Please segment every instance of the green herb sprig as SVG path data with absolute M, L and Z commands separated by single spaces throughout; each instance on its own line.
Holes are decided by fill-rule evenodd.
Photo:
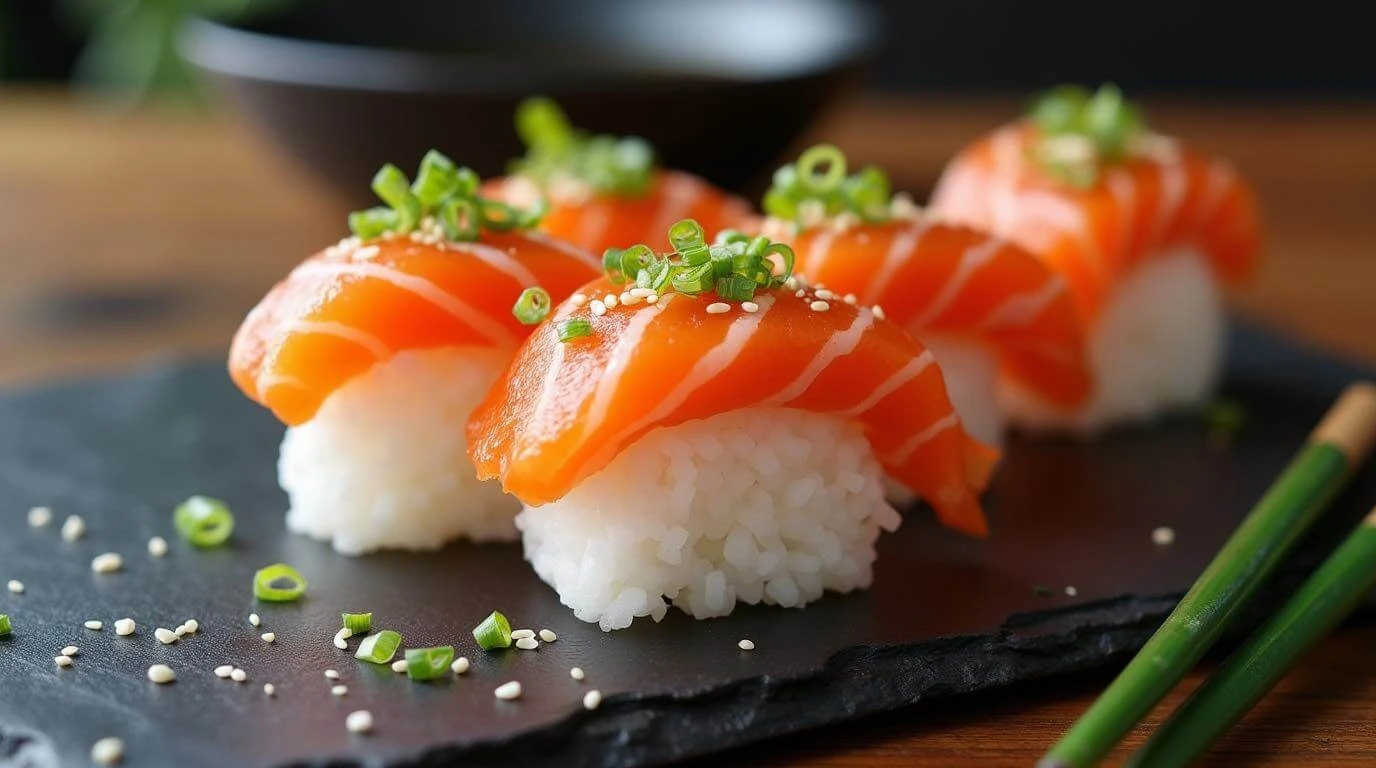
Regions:
M 660 256 L 649 245 L 640 244 L 624 249 L 608 249 L 603 255 L 603 266 L 613 284 L 654 291 L 657 295 L 669 292 L 696 295 L 714 290 L 720 298 L 732 301 L 749 301 L 757 290 L 780 286 L 792 275 L 796 256 L 790 247 L 761 235 L 752 237 L 736 230 L 723 230 L 711 245 L 706 242 L 704 229 L 694 220 L 684 219 L 671 226 L 667 235 L 675 251 Z
M 1036 99 L 1029 110 L 1029 117 L 1040 133 L 1041 139 L 1034 150 L 1037 160 L 1049 174 L 1063 182 L 1081 188 L 1092 186 L 1097 180 L 1101 164 L 1120 163 L 1129 156 L 1134 141 L 1147 132 L 1147 126 L 1138 109 L 1124 98 L 1119 88 L 1112 84 L 1104 84 L 1092 93 L 1081 86 L 1067 85 L 1050 90 Z M 1083 158 L 1067 158 L 1054 151 L 1057 142 L 1068 140 L 1082 140 L 1091 153 Z
M 457 166 L 449 157 L 432 149 L 423 158 L 415 181 L 411 182 L 399 168 L 389 163 L 379 170 L 372 180 L 371 188 L 386 205 L 353 212 L 348 217 L 349 228 L 357 236 L 367 239 L 390 233 L 405 234 L 415 231 L 426 217 L 434 217 L 448 239 L 460 242 L 477 240 L 483 229 L 494 231 L 531 228 L 537 224 L 547 209 L 543 201 L 528 209 L 519 209 L 502 201 L 480 195 L 481 178 L 469 168 Z
M 647 192 L 655 169 L 655 156 L 650 144 L 642 138 L 592 134 L 574 128 L 561 108 L 551 98 L 535 97 L 522 102 L 516 112 L 516 130 L 527 147 L 526 157 L 513 161 L 510 169 L 513 175 L 523 175 L 546 187 L 555 178 L 570 178 L 588 185 L 595 193 L 638 198 Z
M 875 166 L 868 166 L 848 176 L 846 156 L 836 146 L 821 143 L 804 151 L 794 163 L 782 166 L 775 172 L 772 185 L 763 198 L 763 209 L 768 215 L 789 221 L 800 227 L 808 227 L 813 210 L 827 217 L 849 213 L 868 223 L 883 223 L 892 219 L 892 194 L 890 182 L 886 174 Z

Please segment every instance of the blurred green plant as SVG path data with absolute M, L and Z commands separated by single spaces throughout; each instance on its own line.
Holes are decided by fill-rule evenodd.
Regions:
M 73 78 L 78 85 L 89 87 L 134 103 L 155 95 L 173 95 L 199 102 L 202 95 L 190 66 L 177 52 L 176 37 L 188 17 L 199 16 L 225 21 L 239 21 L 285 8 L 298 0 L 64 0 L 70 16 L 89 30 L 90 36 L 75 66 Z

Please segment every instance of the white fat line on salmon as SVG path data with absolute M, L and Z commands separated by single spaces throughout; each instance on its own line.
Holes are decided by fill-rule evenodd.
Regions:
M 684 403 L 692 393 L 714 379 L 733 364 L 760 326 L 775 302 L 775 296 L 764 295 L 756 299 L 760 309 L 754 313 L 742 313 L 734 317 L 724 339 L 702 355 L 678 384 L 651 411 L 627 426 L 606 443 L 603 449 L 583 463 L 601 466 L 611 459 L 621 442 L 645 427 L 671 414 Z M 605 383 L 609 378 L 605 373 L 601 379 Z
M 555 399 L 555 394 L 559 386 L 565 355 L 566 343 L 555 340 L 551 342 L 554 351 L 542 382 L 540 393 L 531 414 L 531 424 L 545 423 L 545 413 Z
M 667 231 L 671 225 L 684 218 L 691 208 L 704 194 L 704 185 L 694 178 L 683 173 L 671 172 L 664 177 L 660 205 L 653 219 L 649 232 L 657 234 Z
M 622 331 L 608 357 L 608 361 L 602 373 L 586 418 L 583 423 L 585 431 L 597 429 L 603 422 L 619 388 L 621 380 L 650 324 L 661 316 L 675 294 L 666 294 L 660 302 L 644 309 L 637 309 L 631 314 L 631 318 Z
M 930 349 L 925 349 L 922 354 L 912 359 L 899 370 L 877 386 L 868 396 L 851 408 L 840 411 L 837 415 L 845 417 L 856 417 L 869 411 L 889 396 L 921 374 L 934 362 L 935 357 Z
M 500 323 L 426 279 L 404 273 L 392 268 L 372 263 L 313 263 L 300 268 L 312 273 L 351 276 L 374 279 L 389 283 L 400 290 L 410 293 L 425 300 L 466 324 L 496 344 L 515 347 L 519 340 Z
M 1022 173 L 1023 162 L 1027 162 L 1019 128 L 1010 126 L 998 130 L 992 138 L 989 192 L 991 201 L 990 228 L 994 233 L 1014 231 L 1019 208 L 1017 183 Z M 977 158 L 967 162 L 976 163 Z
M 1187 184 L 1185 168 L 1177 162 L 1157 163 L 1160 179 L 1160 206 L 1155 217 L 1149 244 L 1155 246 L 1163 243 L 1172 223 L 1176 221 L 1186 194 Z
M 1066 281 L 1061 274 L 1049 273 L 1043 285 L 1034 291 L 1017 294 L 1010 297 L 994 309 L 974 327 L 981 329 L 998 328 L 1009 326 L 1016 327 L 1029 325 L 1047 309 L 1066 290 Z
M 958 297 L 974 275 L 982 268 L 992 262 L 993 258 L 1005 245 L 1001 240 L 990 239 L 979 245 L 967 248 L 962 254 L 956 268 L 938 294 L 919 317 L 912 322 L 913 327 L 922 328 L 927 327 L 942 315 Z
M 305 382 L 294 376 L 275 374 L 263 375 L 267 368 L 260 368 L 260 373 L 255 382 L 258 397 L 266 400 L 267 393 L 280 387 L 287 386 L 303 390 L 309 389 Z
M 531 241 L 554 249 L 574 259 L 591 267 L 600 273 L 603 269 L 602 263 L 586 250 L 559 239 L 550 237 L 544 233 L 532 230 L 521 233 L 525 238 Z
M 759 405 L 785 405 L 805 393 L 822 373 L 838 358 L 851 353 L 857 348 L 864 335 L 873 324 L 875 318 L 871 312 L 857 312 L 850 326 L 844 331 L 834 334 L 800 374 L 795 379 L 776 394 L 762 401 Z
M 879 303 L 897 271 L 903 265 L 909 262 L 910 256 L 916 253 L 922 240 L 932 228 L 925 221 L 908 225 L 898 230 L 878 270 L 862 298 L 862 303 L 872 306 Z
M 1196 208 L 1195 215 L 1188 228 L 1188 233 L 1192 235 L 1209 224 L 1220 209 L 1228 191 L 1236 183 L 1236 176 L 1231 166 L 1221 161 L 1213 161 L 1210 166 L 1203 199 Z
M 829 228 L 817 230 L 815 237 L 803 260 L 804 267 L 800 272 L 807 273 L 812 271 L 814 267 L 818 267 L 826 253 L 830 250 L 837 235 L 836 230 Z
M 1118 214 L 1117 229 L 1119 241 L 1116 245 L 1116 259 L 1112 262 L 1121 266 L 1130 264 L 1133 255 L 1130 251 L 1136 224 L 1137 190 L 1136 182 L 1131 173 L 1121 168 L 1115 168 L 1106 173 L 1105 184 L 1114 202 L 1114 206 Z
M 1020 199 L 1019 215 L 1023 218 L 1048 226 L 1062 235 L 1068 235 L 1078 242 L 1085 256 L 1081 260 L 1089 270 L 1100 276 L 1104 273 L 1106 266 L 1100 245 L 1090 233 L 1086 211 L 1080 206 L 1056 193 L 1035 190 L 1025 192 Z M 1035 253 L 1042 253 L 1052 245 L 1052 240 L 1024 243 L 1025 247 Z
M 313 321 L 301 320 L 289 324 L 282 330 L 286 334 L 301 334 L 306 335 L 315 334 L 329 336 L 353 343 L 364 348 L 377 360 L 385 360 L 391 356 L 392 350 L 380 339 L 357 328 L 336 322 L 328 321 Z
M 473 242 L 451 242 L 446 244 L 447 249 L 472 256 L 498 271 L 512 278 L 523 288 L 537 285 L 539 281 L 524 265 L 505 251 L 491 246 Z
M 595 243 L 601 241 L 611 221 L 611 211 L 608 203 L 594 198 L 582 206 L 578 229 L 575 243 Z
M 960 421 L 958 416 L 954 411 L 935 422 L 903 443 L 900 447 L 887 455 L 888 462 L 897 465 L 904 465 L 920 447 L 935 438 L 940 434 L 959 425 Z

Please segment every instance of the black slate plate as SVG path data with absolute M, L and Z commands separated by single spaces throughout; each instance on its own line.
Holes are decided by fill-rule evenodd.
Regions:
M 0 398 L 0 580 L 23 579 L 28 589 L 21 597 L 0 592 L 0 612 L 13 615 L 15 635 L 0 642 L 0 765 L 81 764 L 95 739 L 117 734 L 128 744 L 128 765 L 232 765 L 386 763 L 629 766 L 661 763 L 924 700 L 1094 667 L 1122 657 L 1140 644 L 1290 455 L 1342 385 L 1363 371 L 1246 330 L 1235 336 L 1226 391 L 1246 404 L 1251 417 L 1231 451 L 1210 450 L 1198 418 L 1182 418 L 1094 443 L 1015 441 L 990 500 L 996 532 L 982 543 L 942 530 L 919 511 L 882 543 L 875 587 L 866 593 L 829 597 L 802 611 L 749 607 L 724 620 L 694 622 L 678 614 L 610 635 L 575 620 L 525 567 L 516 547 L 455 546 L 436 554 L 348 558 L 282 530 L 283 497 L 273 481 L 279 426 L 232 390 L 218 364 L 171 365 L 124 377 L 73 383 Z M 454 642 L 475 664 L 466 677 L 427 685 L 357 661 L 330 643 L 341 610 L 373 610 L 378 624 L 402 631 L 410 647 Z M 239 514 L 232 547 L 192 552 L 170 532 L 170 507 L 193 492 L 227 498 Z M 1376 478 L 1366 471 L 1259 607 L 1273 602 L 1376 497 Z M 560 639 L 534 652 L 481 653 L 468 630 L 493 607 L 506 611 L 517 625 L 554 628 Z M 297 605 L 255 605 L 249 589 L 252 571 L 275 560 L 295 563 L 311 580 L 309 596 Z M 196 617 L 203 631 L 171 647 L 156 643 L 151 630 Z M 364 707 L 377 717 L 376 733 L 353 737 L 342 727 L 347 712 Z M 92 574 L 89 559 L 106 550 L 124 554 L 123 573 Z M 72 512 L 89 522 L 86 538 L 65 544 L 56 528 Z M 23 513 L 34 504 L 50 505 L 57 517 L 48 529 L 28 529 Z M 165 661 L 179 673 L 176 684 L 156 687 L 144 678 L 147 666 Z M 496 701 L 491 690 L 510 678 L 522 681 L 526 695 L 518 702 Z M 210 670 L 226 662 L 248 670 L 249 684 L 218 680 Z M 68 643 L 82 647 L 72 669 L 58 670 L 51 658 Z M 146 540 L 159 533 L 174 543 L 161 561 L 146 555 Z M 1155 547 L 1149 531 L 1162 523 L 1177 529 L 1175 545 Z M 581 710 L 581 696 L 595 686 L 608 696 L 596 713 Z M 117 638 L 111 624 L 126 615 L 139 622 L 138 635 Z M 339 669 L 348 696 L 332 697 L 326 668 Z M 81 627 L 91 617 L 107 622 L 101 633 Z M 568 677 L 574 664 L 588 670 L 583 684 Z M 256 631 L 244 619 L 256 609 L 265 625 Z M 749 654 L 735 647 L 744 636 L 759 646 Z M 267 629 L 278 635 L 270 647 L 257 636 Z M 264 682 L 276 684 L 276 698 L 263 696 Z

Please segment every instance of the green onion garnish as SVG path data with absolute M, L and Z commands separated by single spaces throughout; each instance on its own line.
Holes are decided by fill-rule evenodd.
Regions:
M 287 602 L 296 600 L 306 592 L 307 582 L 298 570 L 287 564 L 278 563 L 259 570 L 255 573 L 253 586 L 255 597 L 261 600 L 273 602 Z
M 1089 187 L 1097 180 L 1099 164 L 1120 162 L 1127 157 L 1133 141 L 1147 131 L 1146 125 L 1137 109 L 1123 98 L 1121 91 L 1114 84 L 1105 84 L 1093 93 L 1080 86 L 1061 86 L 1043 94 L 1033 103 L 1028 116 L 1042 136 L 1033 153 L 1035 158 L 1049 174 L 1063 182 L 1078 187 Z
M 391 630 L 382 630 L 364 638 L 355 652 L 355 658 L 377 664 L 385 664 L 391 661 L 402 641 L 402 637 L 398 632 Z
M 11 621 L 9 615 L 5 614 L 0 614 L 0 637 L 10 636 L 12 630 Z
M 780 286 L 792 275 L 795 259 L 792 249 L 785 244 L 772 242 L 765 236 L 751 237 L 735 230 L 723 230 L 711 246 L 706 243 L 704 230 L 696 221 L 684 219 L 669 228 L 669 240 L 676 250 L 660 257 L 647 245 L 636 245 L 626 249 L 609 249 L 604 255 L 603 266 L 613 283 L 623 284 L 633 275 L 635 287 L 662 293 L 669 290 L 688 295 L 698 295 L 714 290 L 720 298 L 729 301 L 746 301 L 752 299 L 757 291 Z M 560 338 L 565 342 L 564 327 L 561 323 Z
M 427 217 L 431 217 L 450 241 L 472 241 L 478 238 L 482 229 L 497 231 L 533 227 L 546 210 L 543 202 L 530 209 L 520 210 L 502 201 L 485 198 L 480 194 L 481 180 L 470 168 L 456 166 L 453 161 L 438 151 L 432 150 L 423 157 L 415 182 L 411 183 L 400 169 L 389 163 L 379 170 L 372 181 L 372 190 L 388 205 L 354 212 L 348 218 L 350 230 L 359 238 L 370 239 L 389 233 L 407 234 L 417 229 Z
M 847 162 L 843 153 L 833 145 L 822 144 L 809 148 L 792 164 L 783 166 L 775 172 L 772 185 L 763 198 L 763 209 L 770 216 L 792 222 L 801 228 L 812 225 L 816 216 L 830 217 L 848 213 L 867 223 L 882 223 L 892 219 L 892 194 L 888 177 L 876 167 L 868 166 L 847 177 Z
M 409 649 L 405 652 L 408 678 L 415 681 L 423 681 L 436 679 L 448 672 L 454 657 L 454 648 L 450 646 L 440 646 L 431 648 Z
M 582 318 L 568 318 L 559 322 L 556 327 L 559 342 L 568 342 L 574 339 L 590 335 L 593 330 L 592 324 L 587 320 Z
M 234 517 L 225 502 L 200 495 L 189 498 L 174 509 L 174 526 L 181 536 L 195 546 L 205 548 L 219 546 L 228 539 L 234 528 Z
M 368 633 L 371 629 L 371 613 L 345 613 L 341 614 L 343 627 L 349 629 L 352 635 L 363 635 Z
M 512 643 L 510 624 L 505 616 L 499 611 L 494 611 L 471 631 L 477 643 L 484 650 L 490 650 L 510 647 Z
M 618 137 L 606 135 L 590 135 L 573 127 L 557 104 L 548 98 L 536 97 L 520 103 L 516 115 L 517 132 L 527 147 L 526 157 L 512 163 L 511 173 L 527 176 L 546 188 L 556 179 L 573 179 L 589 186 L 594 192 L 625 197 L 638 197 L 647 193 L 655 168 L 653 149 L 639 137 Z
M 550 295 L 543 287 L 535 286 L 524 289 L 512 308 L 512 314 L 524 325 L 534 325 L 540 323 L 548 316 L 552 305 L 552 300 Z
M 746 277 L 734 275 L 717 279 L 716 292 L 720 298 L 730 301 L 747 301 L 753 298 L 757 286 L 754 280 Z

